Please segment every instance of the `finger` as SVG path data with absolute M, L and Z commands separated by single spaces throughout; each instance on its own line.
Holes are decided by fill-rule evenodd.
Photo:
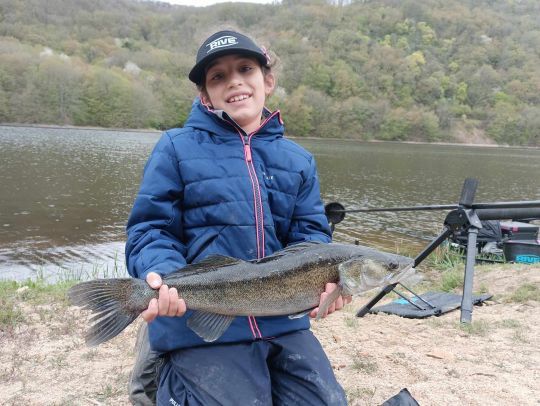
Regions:
M 178 301 L 178 307 L 177 311 L 176 316 L 183 316 L 185 313 L 187 309 L 187 308 L 186 304 L 184 300 L 180 298 Z
M 148 308 L 141 313 L 142 318 L 148 323 L 152 322 L 157 316 L 158 314 L 158 303 L 157 299 L 153 298 L 150 302 Z
M 310 313 L 309 316 L 311 318 L 315 318 L 317 316 L 319 309 L 319 307 L 314 308 Z
M 161 316 L 166 316 L 168 312 L 169 304 L 169 290 L 167 285 L 163 285 L 159 288 L 158 309 L 158 314 Z
M 335 283 L 327 283 L 325 287 L 325 291 L 327 297 L 329 295 L 337 289 L 337 284 Z M 328 308 L 326 313 L 325 313 L 323 317 L 325 317 L 329 314 L 333 313 L 336 309 L 336 302 L 334 301 Z
M 335 310 L 341 310 L 344 306 L 344 301 L 342 296 L 339 296 L 334 303 L 335 305 Z
M 331 293 L 337 288 L 337 284 L 335 283 L 327 283 L 325 286 L 325 292 L 330 293 Z
M 329 305 L 325 312 L 319 315 L 319 314 L 317 315 L 321 318 L 323 318 L 327 316 L 332 305 Z M 321 295 L 320 299 L 320 303 L 323 303 L 326 299 L 328 295 L 328 293 L 327 292 L 323 292 Z
M 326 312 L 325 317 L 330 314 L 334 312 L 335 312 L 336 308 L 335 303 L 334 301 L 329 307 L 327 313 Z
M 169 305 L 167 311 L 167 315 L 171 317 L 176 315 L 177 311 L 178 311 L 179 299 L 178 292 L 176 288 L 170 288 L 168 293 L 169 295 Z
M 159 289 L 162 285 L 162 279 L 160 275 L 155 272 L 149 272 L 146 278 L 147 283 L 154 289 Z
M 343 296 L 343 300 L 345 305 L 348 304 L 350 304 L 352 301 L 352 296 L 350 295 L 346 295 L 348 296 Z

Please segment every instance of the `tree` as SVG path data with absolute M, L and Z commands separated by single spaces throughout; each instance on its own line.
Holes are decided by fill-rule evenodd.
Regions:
M 306 96 L 307 88 L 304 86 L 299 86 L 285 101 L 283 109 L 283 117 L 286 124 L 287 133 L 291 135 L 300 137 L 305 136 L 311 136 L 314 128 L 313 125 L 313 109 L 309 104 Z

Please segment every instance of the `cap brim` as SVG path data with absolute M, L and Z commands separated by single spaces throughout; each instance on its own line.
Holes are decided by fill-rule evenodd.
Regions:
M 236 48 L 234 49 L 224 49 L 220 51 L 213 52 L 212 54 L 207 56 L 202 59 L 193 67 L 188 76 L 191 81 L 198 85 L 202 83 L 204 78 L 206 66 L 215 59 L 222 56 L 229 54 L 239 54 L 253 57 L 257 59 L 261 64 L 261 66 L 267 66 L 267 61 L 266 57 L 262 54 L 252 50 L 248 49 L 240 49 Z

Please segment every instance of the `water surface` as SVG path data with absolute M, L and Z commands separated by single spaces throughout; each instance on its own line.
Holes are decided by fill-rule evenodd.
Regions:
M 61 129 L 0 126 L 0 278 L 23 279 L 42 273 L 47 276 L 56 274 L 61 268 L 83 273 L 116 268 L 123 269 L 123 251 L 126 221 L 139 185 L 141 174 L 147 158 L 159 137 L 159 133 L 130 132 L 78 129 Z M 476 201 L 540 200 L 540 150 L 508 148 L 381 143 L 327 140 L 297 140 L 316 155 L 320 175 L 322 196 L 325 202 L 340 201 L 346 208 L 375 207 L 426 204 L 457 204 L 465 177 L 477 177 L 480 183 Z M 335 239 L 351 243 L 355 241 L 395 252 L 398 248 L 416 252 L 441 230 L 445 212 L 349 214 L 336 228 Z

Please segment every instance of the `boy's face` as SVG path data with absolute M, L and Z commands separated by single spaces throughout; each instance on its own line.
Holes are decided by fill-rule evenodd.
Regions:
M 258 129 L 261 123 L 261 116 L 266 97 L 271 93 L 275 85 L 275 79 L 271 73 L 264 75 L 258 61 L 253 58 L 236 54 L 230 54 L 216 59 L 210 63 L 205 76 L 205 91 L 201 95 L 203 102 L 211 105 L 214 109 L 223 110 L 248 134 Z

